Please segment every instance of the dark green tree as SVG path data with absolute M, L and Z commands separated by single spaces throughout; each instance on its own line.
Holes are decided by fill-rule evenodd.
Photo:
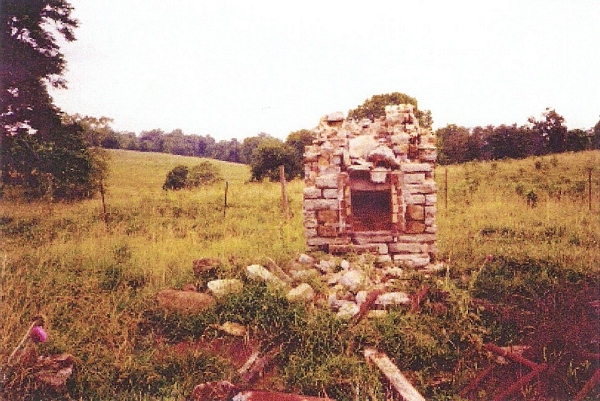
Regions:
M 294 151 L 295 156 L 294 157 L 295 166 L 293 171 L 295 176 L 302 177 L 304 176 L 304 155 L 305 147 L 312 144 L 314 138 L 314 134 L 311 130 L 301 129 L 303 130 L 296 131 L 289 134 L 285 142 L 285 144 L 291 147 Z
M 542 115 L 542 119 L 538 120 L 532 117 L 527 120 L 532 124 L 532 128 L 540 137 L 544 138 L 549 153 L 559 153 L 566 150 L 567 140 L 567 129 L 564 118 L 553 109 L 547 108 Z
M 592 149 L 596 149 L 596 150 L 600 149 L 600 119 L 596 124 L 591 130 L 591 145 Z
M 66 0 L 3 0 L 0 4 L 0 52 L 2 59 L 0 66 L 0 164 L 2 172 L 2 185 L 16 185 L 24 187 L 30 196 L 48 195 L 52 198 L 72 199 L 91 195 L 94 191 L 94 159 L 88 150 L 82 135 L 84 131 L 76 124 L 62 122 L 62 113 L 53 103 L 47 87 L 67 88 L 63 75 L 66 64 L 58 43 L 59 38 L 69 41 L 75 40 L 74 31 L 78 22 L 71 17 L 72 6 Z
M 251 164 L 254 150 L 258 147 L 261 142 L 271 140 L 275 138 L 263 132 L 262 131 L 259 135 L 245 138 L 241 144 L 240 153 L 240 162 L 246 164 Z
M 462 163 L 467 161 L 468 142 L 469 136 L 469 130 L 464 127 L 450 124 L 445 127 L 436 130 L 438 153 L 438 162 L 443 165 L 449 164 Z
M 284 166 L 286 180 L 291 180 L 298 175 L 295 150 L 278 139 L 272 138 L 273 139 L 262 141 L 254 151 L 251 164 L 251 175 L 252 180 L 259 181 L 265 178 L 275 181 L 279 179 L 279 166 L 282 165 Z
M 385 106 L 390 105 L 407 104 L 411 104 L 415 106 L 415 115 L 419 121 L 420 126 L 426 128 L 431 128 L 433 121 L 430 110 L 422 111 L 418 109 L 418 104 L 416 99 L 403 93 L 397 92 L 375 95 L 368 99 L 363 104 L 348 112 L 348 117 L 356 120 L 360 120 L 364 118 L 368 118 L 372 121 L 380 117 L 385 115 Z

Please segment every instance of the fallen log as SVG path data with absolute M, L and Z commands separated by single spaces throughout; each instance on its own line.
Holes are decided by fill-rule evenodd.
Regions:
M 374 363 L 386 377 L 390 383 L 402 398 L 405 401 L 425 401 L 424 397 L 416 390 L 396 366 L 384 353 L 379 352 L 372 348 L 366 348 L 364 351 L 364 355 L 367 360 Z
M 290 394 L 276 392 L 264 391 L 259 391 L 249 390 L 247 391 L 243 391 L 234 396 L 232 400 L 235 401 L 335 401 L 334 399 Z

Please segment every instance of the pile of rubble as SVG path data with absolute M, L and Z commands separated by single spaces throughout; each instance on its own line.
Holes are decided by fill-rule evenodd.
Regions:
M 285 271 L 271 261 L 265 266 L 255 264 L 247 266 L 245 273 L 249 280 L 264 282 L 284 292 L 289 301 L 313 304 L 329 308 L 341 318 L 349 319 L 361 314 L 375 316 L 385 314 L 386 307 L 397 305 L 407 305 L 411 303 L 411 297 L 407 292 L 398 291 L 398 280 L 403 276 L 403 269 L 393 265 L 375 267 L 367 255 L 360 255 L 355 263 L 339 258 L 318 259 L 306 254 L 301 254 Z M 198 312 L 213 304 L 216 298 L 242 291 L 245 282 L 237 278 L 208 280 L 206 284 L 206 291 L 202 292 L 191 284 L 182 290 L 167 289 L 160 292 L 157 297 L 159 304 L 166 309 L 192 312 Z M 201 259 L 194 262 L 194 274 L 199 277 L 208 275 L 218 267 L 219 260 L 209 259 Z M 430 265 L 420 272 L 437 271 L 443 268 L 442 264 Z

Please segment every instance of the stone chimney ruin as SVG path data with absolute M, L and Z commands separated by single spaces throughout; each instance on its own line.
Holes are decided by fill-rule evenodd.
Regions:
M 315 135 L 312 145 L 306 147 L 304 156 L 305 182 L 303 197 L 304 223 L 308 248 L 312 250 L 319 250 L 334 254 L 359 253 L 373 253 L 381 261 L 414 268 L 422 268 L 433 262 L 436 252 L 436 184 L 434 180 L 434 171 L 436 158 L 435 137 L 429 129 L 421 128 L 414 113 L 414 105 L 386 105 L 385 116 L 372 121 L 368 119 L 357 121 L 346 120 L 344 114 L 339 112 L 324 116 L 314 131 Z

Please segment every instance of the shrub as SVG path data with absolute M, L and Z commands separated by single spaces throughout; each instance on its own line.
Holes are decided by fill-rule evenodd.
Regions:
M 191 168 L 187 177 L 186 183 L 186 187 L 197 187 L 201 185 L 205 185 L 215 183 L 221 181 L 223 179 L 217 166 L 212 163 L 208 161 L 204 161 L 199 164 Z
M 183 165 L 178 165 L 169 172 L 163 185 L 163 190 L 177 190 L 185 188 L 193 188 L 218 182 L 222 180 L 220 172 L 217 166 L 208 161 L 204 161 L 199 164 L 190 168 Z
M 187 178 L 189 171 L 188 166 L 179 165 L 169 171 L 166 177 L 165 183 L 163 185 L 163 190 L 169 190 L 167 189 L 176 190 L 181 189 L 185 187 Z

